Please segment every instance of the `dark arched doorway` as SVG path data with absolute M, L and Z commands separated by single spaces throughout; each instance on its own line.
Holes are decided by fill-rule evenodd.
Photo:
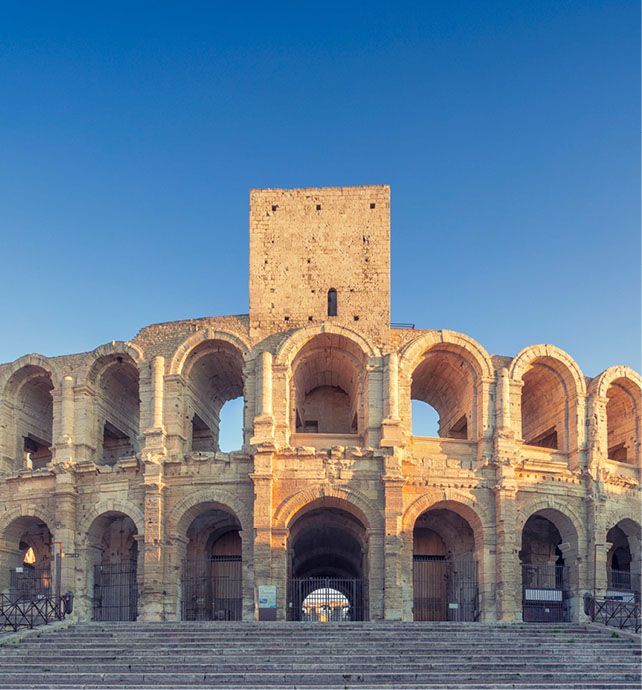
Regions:
M 346 510 L 336 507 L 325 507 L 320 503 L 299 516 L 291 526 L 288 547 L 289 561 L 288 620 L 326 621 L 368 620 L 367 553 L 366 529 L 362 521 Z
M 474 532 L 467 520 L 453 510 L 436 507 L 423 512 L 415 523 L 413 535 L 413 616 L 415 621 L 476 621 L 479 617 L 478 566 L 475 556 L 476 545 Z
M 523 617 L 524 622 L 567 622 L 571 620 L 572 589 L 571 582 L 575 581 L 576 573 L 571 572 L 566 558 L 577 548 L 577 537 L 575 531 L 568 518 L 555 509 L 546 509 L 537 512 L 528 518 L 522 531 L 522 547 L 519 553 L 522 571 Z
M 92 619 L 96 621 L 136 621 L 138 613 L 138 545 L 136 539 L 137 529 L 132 519 L 123 513 L 114 511 L 104 513 L 93 521 L 88 533 L 88 540 L 91 545 L 89 553 L 89 589 L 93 592 L 92 601 L 93 614 Z
M 203 510 L 192 521 L 187 531 L 186 557 L 183 562 L 182 589 L 182 610 L 181 615 L 183 620 L 242 620 L 242 545 L 239 520 L 233 514 L 213 504 L 203 504 Z

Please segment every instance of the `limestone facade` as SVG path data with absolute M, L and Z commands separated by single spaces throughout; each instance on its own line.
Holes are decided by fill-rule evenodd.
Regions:
M 174 620 L 186 615 L 191 562 L 218 562 L 219 574 L 238 567 L 238 617 L 256 618 L 258 586 L 276 585 L 276 618 L 289 615 L 291 578 L 329 576 L 358 578 L 368 590 L 364 605 L 369 619 L 411 620 L 419 616 L 417 563 L 470 563 L 476 568 L 474 617 L 485 621 L 523 619 L 524 567 L 565 567 L 565 605 L 572 620 L 583 620 L 582 594 L 628 588 L 639 593 L 640 559 L 641 376 L 627 367 L 614 366 L 590 380 L 570 356 L 553 345 L 531 345 L 512 357 L 492 355 L 471 337 L 456 332 L 390 326 L 389 188 L 369 187 L 252 191 L 250 209 L 250 315 L 203 318 L 146 326 L 131 341 L 107 343 L 87 353 L 49 358 L 34 353 L 0 366 L 0 591 L 10 592 L 16 570 L 46 568 L 61 551 L 60 585 L 75 592 L 78 617 L 89 620 L 95 613 L 97 566 L 129 562 L 138 594 L 137 617 L 146 620 Z M 219 414 L 224 402 L 243 396 L 243 447 L 231 454 L 219 451 Z M 439 438 L 412 436 L 412 399 L 429 403 L 439 414 Z M 444 589 L 429 617 L 448 617 L 458 596 Z

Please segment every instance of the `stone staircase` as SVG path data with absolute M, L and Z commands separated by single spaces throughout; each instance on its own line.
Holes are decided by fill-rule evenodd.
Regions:
M 331 688 L 339 690 L 358 688 L 521 688 L 540 689 L 585 688 L 640 689 L 640 640 L 620 632 L 589 625 L 437 623 L 307 623 L 177 622 L 171 623 L 86 623 L 31 634 L 17 642 L 5 642 L 0 648 L 0 688 L 174 688 L 219 687 L 229 690 L 246 688 Z

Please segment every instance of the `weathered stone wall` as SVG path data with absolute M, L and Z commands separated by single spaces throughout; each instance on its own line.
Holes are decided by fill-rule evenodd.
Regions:
M 252 192 L 252 262 L 268 260 L 269 271 L 252 264 L 251 316 L 216 317 L 147 326 L 131 342 L 111 342 L 88 353 L 50 358 L 30 354 L 0 368 L 0 589 L 8 592 L 10 576 L 32 545 L 39 564 L 52 563 L 60 541 L 64 553 L 78 555 L 62 559 L 62 587 L 75 590 L 79 617 L 92 617 L 95 566 L 127 556 L 136 561 L 140 617 L 151 620 L 180 618 L 184 613 L 184 560 L 197 554 L 241 552 L 243 618 L 254 619 L 257 586 L 276 584 L 278 617 L 288 612 L 287 583 L 293 572 L 314 572 L 323 560 L 368 582 L 370 618 L 413 618 L 413 555 L 477 562 L 481 618 L 520 621 L 522 614 L 522 562 L 562 559 L 568 571 L 572 617 L 582 618 L 581 594 L 606 590 L 613 534 L 628 544 L 635 576 L 640 550 L 640 375 L 625 367 L 613 367 L 590 381 L 568 355 L 550 345 L 529 346 L 512 358 L 490 354 L 469 336 L 452 332 L 388 328 L 388 188 L 368 187 L 351 190 L 267 190 Z M 244 397 L 243 447 L 231 454 L 218 451 L 219 413 L 223 403 L 240 395 Z M 414 437 L 411 432 L 411 399 L 432 403 L 440 415 L 440 438 Z M 294 287 L 301 281 L 307 296 L 314 285 L 338 290 L 338 317 L 327 317 L 326 298 L 299 297 Z M 24 453 L 24 438 L 40 438 L 50 456 L 28 466 Z M 525 445 L 534 431 L 558 427 L 558 448 Z M 318 434 L 310 427 L 297 430 L 297 412 L 301 420 L 319 421 Z M 346 238 L 347 246 L 328 255 L 336 234 Z M 607 457 L 618 443 L 626 449 L 626 458 Z M 318 244 L 294 241 L 319 233 Z

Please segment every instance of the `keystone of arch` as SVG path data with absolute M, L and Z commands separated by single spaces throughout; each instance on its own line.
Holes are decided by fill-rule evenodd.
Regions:
M 483 530 L 492 524 L 492 519 L 482 505 L 473 500 L 470 496 L 450 488 L 430 490 L 416 499 L 405 511 L 402 520 L 403 532 L 412 532 L 418 518 L 427 510 L 439 504 L 444 504 L 444 509 L 453 510 L 469 523 L 475 535 L 483 536 Z M 458 509 L 462 509 L 460 513 Z
M 446 330 L 439 331 L 429 331 L 412 340 L 404 346 L 400 352 L 399 367 L 409 375 L 413 372 L 423 355 L 434 346 L 441 344 L 447 344 L 455 346 L 454 351 L 460 353 L 472 366 L 477 376 L 481 378 L 491 378 L 493 374 L 493 368 L 490 356 L 480 343 L 464 334 Z
M 288 529 L 293 518 L 303 508 L 314 501 L 323 498 L 337 499 L 345 504 L 347 513 L 353 508 L 352 514 L 363 522 L 366 529 L 383 529 L 384 521 L 380 510 L 370 502 L 368 498 L 360 492 L 340 486 L 324 485 L 319 485 L 303 489 L 283 500 L 274 513 L 273 522 L 273 529 Z
M 627 366 L 612 366 L 591 381 L 588 390 L 589 393 L 602 398 L 606 398 L 608 389 L 615 380 L 623 378 L 632 382 L 637 388 L 637 400 L 639 401 L 640 395 L 642 391 L 642 377 L 634 370 Z
M 274 360 L 275 365 L 289 367 L 297 354 L 303 347 L 316 336 L 324 334 L 332 334 L 344 337 L 356 345 L 363 354 L 366 359 L 376 357 L 377 353 L 367 340 L 357 333 L 347 328 L 330 324 L 317 324 L 319 325 L 309 326 L 298 330 L 285 340 L 280 347 Z
M 200 344 L 207 341 L 221 341 L 229 344 L 239 351 L 243 358 L 244 362 L 248 359 L 251 348 L 249 342 L 237 334 L 233 334 L 226 331 L 218 330 L 210 327 L 199 331 L 186 339 L 179 345 L 171 359 L 169 371 L 170 374 L 181 374 L 185 363 L 194 348 Z
M 251 512 L 246 503 L 234 495 L 220 489 L 214 488 L 210 489 L 204 489 L 190 494 L 177 503 L 169 515 L 167 523 L 168 527 L 168 534 L 175 536 L 184 536 L 193 520 L 201 512 L 195 509 L 200 505 L 211 503 L 219 504 L 222 510 L 226 511 L 238 519 L 243 532 L 249 535 L 251 524 Z
M 143 535 L 145 531 L 145 523 L 143 511 L 134 503 L 128 500 L 116 497 L 112 499 L 102 499 L 87 513 L 82 517 L 82 521 L 79 525 L 79 533 L 85 541 L 93 524 L 98 518 L 107 513 L 120 513 L 128 517 L 134 522 L 138 535 Z
M 87 383 L 95 374 L 97 364 L 101 358 L 113 355 L 128 355 L 139 370 L 144 358 L 142 349 L 133 343 L 121 341 L 112 341 L 94 349 L 84 360 L 77 379 L 78 382 Z
M 0 390 L 5 395 L 9 393 L 8 388 L 12 378 L 15 374 L 28 365 L 39 367 L 50 375 L 52 384 L 54 389 L 59 387 L 62 379 L 62 376 L 56 364 L 44 356 L 37 353 L 32 353 L 23 356 L 12 362 L 0 376 Z
M 534 359 L 542 357 L 548 357 L 561 363 L 569 375 L 572 381 L 577 395 L 586 395 L 586 382 L 579 366 L 569 354 L 557 347 L 549 344 L 540 344 L 538 345 L 532 345 L 525 348 L 513 358 L 509 367 L 509 376 L 511 380 L 522 381 L 528 367 Z

